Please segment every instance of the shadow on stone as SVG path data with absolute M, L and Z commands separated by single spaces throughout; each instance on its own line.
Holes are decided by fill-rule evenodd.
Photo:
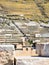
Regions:
M 13 65 L 13 61 L 12 60 L 8 60 L 8 63 L 4 64 L 5 65 Z

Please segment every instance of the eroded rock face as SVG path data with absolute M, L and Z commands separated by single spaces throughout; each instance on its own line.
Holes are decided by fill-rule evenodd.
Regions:
M 0 65 L 13 65 L 14 61 L 14 52 L 13 54 L 14 50 L 14 46 L 12 45 L 0 45 Z

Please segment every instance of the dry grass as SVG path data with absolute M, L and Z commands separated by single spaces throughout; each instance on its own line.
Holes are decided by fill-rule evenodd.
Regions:
M 43 5 L 43 6 L 45 10 L 45 12 L 49 18 L 49 1 L 48 3 Z
M 19 0 L 19 2 L 13 2 L 9 0 L 0 0 L 0 4 L 3 6 L 3 10 L 8 11 L 8 14 L 16 14 L 21 15 L 22 13 L 25 17 L 26 18 L 32 19 L 38 21 L 41 19 L 43 20 L 47 20 L 47 18 L 44 18 L 42 14 L 41 13 L 41 12 L 33 0 L 27 0 L 26 3 L 22 3 L 23 1 L 24 0 Z M 47 4 L 45 4 L 43 5 L 45 9 L 46 14 L 49 16 L 48 12 L 49 12 L 48 8 L 49 4 L 48 2 Z M 40 2 L 41 2 L 41 1 L 40 0 Z

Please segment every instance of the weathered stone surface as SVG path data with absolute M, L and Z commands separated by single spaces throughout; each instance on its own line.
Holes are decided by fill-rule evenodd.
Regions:
M 3 65 L 13 65 L 14 61 L 14 54 L 13 56 L 14 52 L 13 54 L 14 48 L 14 46 L 12 45 L 0 45 L 0 64 Z
M 36 47 L 37 53 L 42 56 L 49 56 L 49 44 L 45 44 L 47 43 L 43 44 L 37 44 Z
M 22 57 L 24 58 L 20 57 L 17 59 L 16 65 L 49 65 L 49 58 L 45 57 Z

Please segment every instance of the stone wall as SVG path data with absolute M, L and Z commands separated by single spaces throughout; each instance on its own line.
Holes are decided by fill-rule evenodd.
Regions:
M 21 56 L 38 56 L 38 54 L 36 54 L 36 50 L 34 49 L 31 50 L 31 48 L 28 48 L 28 51 L 27 48 L 22 48 L 24 49 L 19 50 L 21 49 L 17 49 L 15 52 L 15 55 L 16 57 Z

